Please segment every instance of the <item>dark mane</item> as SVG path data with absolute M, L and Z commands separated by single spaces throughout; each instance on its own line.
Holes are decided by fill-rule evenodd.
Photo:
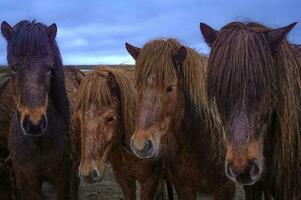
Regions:
M 209 59 L 208 80 L 207 85 L 209 102 L 216 102 L 220 111 L 226 120 L 231 120 L 230 111 L 244 109 L 248 112 L 258 105 L 257 99 L 261 99 L 264 95 L 268 95 L 271 99 L 272 105 L 271 106 L 276 114 L 277 122 L 275 135 L 273 137 L 277 138 L 273 148 L 273 166 L 275 167 L 272 172 L 276 178 L 278 195 L 279 199 L 290 199 L 292 193 L 296 194 L 300 192 L 296 186 L 301 184 L 301 173 L 300 169 L 301 163 L 301 148 L 300 125 L 301 119 L 300 76 L 300 70 L 301 62 L 296 53 L 296 47 L 290 45 L 285 38 L 278 46 L 271 47 L 268 41 L 265 33 L 272 29 L 256 23 L 248 23 L 234 22 L 227 25 L 220 30 L 213 45 L 210 58 L 214 57 L 214 59 Z
M 250 102 L 244 102 L 248 99 L 259 99 L 263 94 L 267 94 L 271 91 L 275 91 L 279 88 L 280 78 L 276 76 L 283 71 L 283 66 L 275 68 L 273 62 L 273 53 L 264 35 L 267 30 L 262 25 L 251 23 L 246 25 L 242 23 L 231 23 L 223 28 L 220 32 L 212 50 L 211 56 L 217 58 L 209 61 L 210 70 L 208 68 L 209 73 L 208 82 L 208 93 L 209 101 L 212 102 L 213 95 L 218 105 L 222 105 L 218 109 L 229 119 L 229 110 L 234 108 L 250 110 L 251 108 Z M 238 39 L 231 39 L 233 38 L 240 38 Z
M 28 56 L 35 56 L 39 58 L 44 57 L 51 56 L 52 51 L 52 46 L 54 45 L 56 46 L 55 42 L 52 44 L 50 43 L 47 32 L 47 28 L 44 24 L 35 22 L 36 21 L 30 22 L 26 20 L 22 20 L 14 26 L 15 33 L 12 38 L 13 39 L 9 42 L 8 49 L 8 59 L 11 56 L 23 57 Z
M 64 79 L 64 75 L 62 62 L 61 55 L 55 40 L 50 40 L 47 31 L 47 26 L 41 23 L 34 21 L 30 22 L 26 20 L 22 20 L 14 26 L 15 33 L 12 38 L 8 43 L 7 48 L 7 58 L 9 64 L 14 64 L 14 60 L 17 58 L 32 58 L 37 59 L 50 58 L 53 60 L 54 66 L 51 72 L 51 78 L 49 96 L 52 103 L 55 109 L 60 113 L 61 113 L 66 122 L 69 122 L 69 103 L 65 87 Z

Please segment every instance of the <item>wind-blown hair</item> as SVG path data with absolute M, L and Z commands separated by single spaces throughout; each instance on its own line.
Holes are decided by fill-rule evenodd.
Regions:
M 133 76 L 128 72 L 122 69 L 118 69 L 106 67 L 98 68 L 89 73 L 83 78 L 80 86 L 78 92 L 76 107 L 76 111 L 83 114 L 85 111 L 89 110 L 91 104 L 93 104 L 97 107 L 104 106 L 108 106 L 113 103 L 114 97 L 110 85 L 108 85 L 110 77 L 109 76 L 113 76 L 114 81 L 116 82 L 118 90 L 116 93 L 121 104 L 121 117 L 125 124 L 124 123 L 126 134 L 133 134 L 135 114 L 134 111 L 135 107 L 134 100 L 133 80 Z M 107 76 L 103 73 L 109 73 L 109 75 Z
M 167 86 L 171 84 L 176 79 L 177 75 L 177 71 L 174 65 L 172 58 L 173 52 L 182 46 L 177 40 L 173 39 L 159 39 L 148 42 L 142 49 L 136 61 L 135 84 L 139 92 L 144 90 L 138 88 L 146 88 L 147 78 L 152 78 L 156 86 Z M 207 58 L 205 56 L 201 55 L 194 50 L 190 48 L 186 47 L 187 52 L 187 56 L 183 64 L 182 69 L 179 69 L 181 72 L 180 76 L 182 76 L 184 91 L 188 101 L 196 108 L 199 109 L 203 108 L 207 101 L 205 89 L 205 79 Z
M 28 57 L 35 58 L 39 61 L 39 59 L 47 57 L 53 58 L 54 66 L 51 71 L 51 75 L 49 95 L 52 101 L 53 105 L 57 112 L 61 113 L 67 123 L 69 123 L 70 116 L 69 109 L 69 103 L 66 92 L 64 80 L 63 64 L 62 63 L 61 55 L 55 40 L 50 40 L 47 31 L 47 26 L 41 23 L 34 21 L 30 22 L 26 20 L 22 20 L 13 27 L 15 33 L 13 35 L 12 39 L 8 41 L 7 50 L 7 59 L 10 64 L 14 65 L 16 57 L 20 58 L 24 57 Z
M 301 63 L 295 47 L 291 46 L 285 38 L 278 46 L 271 47 L 265 34 L 272 29 L 256 23 L 248 23 L 234 22 L 227 25 L 220 30 L 214 43 L 208 63 L 208 93 L 209 102 L 217 104 L 220 111 L 226 121 L 231 120 L 230 111 L 244 109 L 249 112 L 261 102 L 256 102 L 266 94 L 270 99 L 269 105 L 274 111 L 276 117 L 275 130 L 273 137 L 269 142 L 274 142 L 273 147 L 273 166 L 270 173 L 277 184 L 276 190 L 278 199 L 290 199 L 291 195 L 300 192 L 300 188 L 301 180 L 301 135 L 300 122 L 301 124 L 300 71 Z

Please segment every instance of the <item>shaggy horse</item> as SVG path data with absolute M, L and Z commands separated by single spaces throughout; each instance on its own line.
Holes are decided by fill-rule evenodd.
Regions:
M 1 146 L 7 150 L 8 145 L 8 141 L 10 122 L 15 109 L 15 107 L 13 99 L 14 99 L 12 91 L 10 90 L 11 82 L 9 79 L 0 87 L 0 146 Z M 5 156 L 8 156 L 8 151 L 7 151 L 7 155 Z
M 298 47 L 291 46 L 286 39 L 286 35 L 294 27 L 295 23 L 283 28 L 271 29 L 256 23 L 233 22 L 225 26 L 218 32 L 207 25 L 201 23 L 201 30 L 208 45 L 212 47 L 208 63 L 208 74 L 207 89 L 209 101 L 216 112 L 216 118 L 222 125 L 227 144 L 225 171 L 230 179 L 242 185 L 251 185 L 269 193 L 276 199 L 301 199 L 301 121 L 300 72 L 301 62 Z M 259 191 L 254 193 L 253 199 L 260 199 L 262 195 Z
M 140 199 L 154 199 L 157 189 L 161 174 L 161 161 L 142 160 L 137 158 L 129 152 L 127 145 L 127 139 L 133 132 L 135 114 L 134 113 L 135 104 L 134 101 L 134 93 L 132 75 L 124 70 L 120 69 L 104 68 L 99 68 L 87 74 L 83 80 L 79 88 L 75 114 L 76 123 L 81 136 L 81 160 L 79 169 L 81 178 L 88 182 L 100 181 L 104 173 L 106 160 L 109 160 L 113 168 L 114 173 L 126 200 L 136 200 L 136 179 L 141 185 Z
M 10 92 L 9 87 L 9 79 L 0 87 L 0 181 L 0 200 L 13 199 L 16 197 L 17 190 L 16 189 L 14 180 L 13 171 L 9 162 L 10 161 L 8 147 L 7 143 L 10 123 L 11 117 L 13 113 L 13 97 Z
M 32 200 L 41 198 L 41 189 L 43 181 L 48 181 L 52 183 L 55 189 L 57 199 L 70 199 L 72 165 L 72 161 L 70 157 L 70 151 L 69 130 L 70 118 L 69 103 L 65 87 L 64 74 L 60 53 L 55 41 L 57 30 L 55 23 L 48 27 L 40 23 L 25 21 L 21 21 L 12 28 L 8 23 L 4 22 L 1 25 L 1 31 L 7 42 L 7 58 L 11 71 L 12 90 L 14 94 L 14 101 L 16 109 L 12 118 L 8 140 L 8 144 L 17 184 L 23 199 L 28 199 Z M 72 198 L 77 198 L 77 187 L 72 194 Z
M 233 199 L 235 190 L 234 185 L 227 178 L 223 170 L 224 165 L 222 152 L 224 147 L 217 132 L 218 130 L 212 122 L 212 117 L 208 109 L 207 104 L 205 89 L 206 58 L 192 49 L 184 47 L 180 43 L 173 39 L 155 40 L 148 43 L 141 49 L 126 43 L 126 47 L 128 51 L 136 61 L 135 82 L 135 86 L 137 90 L 137 118 L 135 128 L 135 133 L 132 138 L 131 145 L 132 150 L 139 158 L 148 158 L 163 157 L 169 176 L 176 189 L 178 195 L 180 199 L 196 199 L 197 192 L 202 192 L 214 196 L 214 199 Z
M 8 147 L 9 130 L 12 117 L 15 111 L 14 98 L 11 86 L 12 81 L 8 80 L 0 87 L 0 181 L 0 199 L 11 199 L 17 191 L 16 191 L 13 173 L 13 169 L 10 163 Z M 73 68 L 65 68 L 64 71 L 66 88 L 68 96 L 70 103 L 70 108 L 73 108 L 75 101 L 77 89 L 79 86 L 80 82 L 84 75 L 80 70 Z M 74 145 L 76 145 L 79 139 L 73 129 L 73 132 L 70 132 L 70 137 L 72 141 L 73 149 L 72 155 L 74 159 L 78 159 L 76 151 L 78 147 Z M 77 165 L 78 164 L 74 163 L 75 174 L 76 173 Z M 73 112 L 73 109 L 70 110 Z M 76 186 L 76 184 L 73 185 Z

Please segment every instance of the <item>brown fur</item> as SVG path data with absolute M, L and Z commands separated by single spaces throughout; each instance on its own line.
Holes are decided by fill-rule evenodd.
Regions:
M 16 87 L 13 87 L 12 83 L 9 78 L 0 88 L 0 147 L 7 152 L 7 154 L 3 155 L 0 159 L 4 159 L 8 156 L 8 144 L 9 130 L 12 117 L 15 111 L 16 107 L 14 103 L 14 93 L 13 89 Z M 77 89 L 84 74 L 77 69 L 71 68 L 65 68 L 64 72 L 65 76 L 66 87 L 71 106 L 73 112 L 73 106 L 75 102 L 75 98 Z M 75 134 L 73 129 L 72 129 L 69 136 L 65 137 L 68 142 L 70 137 L 72 141 L 70 144 L 72 147 L 72 154 L 70 151 L 70 155 L 76 159 L 75 155 L 78 147 L 76 146 L 78 139 Z M 8 176 L 9 180 L 14 180 L 12 167 L 10 164 L 10 170 L 3 171 L 2 173 Z M 16 194 L 17 191 L 16 188 L 13 188 L 15 183 L 10 183 L 11 190 L 6 189 L 7 195 L 11 195 Z M 2 186 L 5 182 L 1 182 L 0 187 L 4 188 L 9 186 L 7 184 Z M 76 184 L 72 187 L 78 187 L 75 185 L 79 183 L 73 183 Z
M 7 161 L 9 157 L 9 154 L 7 146 L 8 144 L 8 138 L 9 126 L 12 114 L 14 113 L 13 97 L 9 89 L 10 85 L 10 81 L 8 79 L 0 88 L 0 181 L 1 179 L 0 186 L 0 199 L 4 199 L 11 200 L 17 198 L 17 190 L 14 179 L 13 172 L 12 168 Z
M 91 171 L 96 167 L 102 177 L 107 158 L 111 162 L 115 176 L 123 191 L 126 200 L 132 200 L 136 199 L 136 180 L 141 183 L 141 187 L 140 199 L 153 199 L 156 194 L 161 168 L 161 161 L 147 161 L 138 159 L 133 155 L 127 152 L 126 148 L 128 136 L 132 135 L 135 115 L 134 112 L 135 107 L 132 75 L 124 70 L 120 69 L 106 68 L 100 68 L 89 72 L 83 80 L 80 86 L 77 100 L 75 117 L 76 116 L 78 127 L 81 131 L 81 156 L 80 173 L 82 177 L 89 181 Z M 106 115 L 112 115 L 114 118 L 113 125 L 107 126 L 104 125 Z M 112 133 L 112 126 L 116 127 Z
M 10 89 L 11 82 L 8 80 L 2 85 L 1 89 L 0 98 L 0 144 L 6 148 L 7 148 L 8 141 L 8 137 L 10 122 L 12 116 L 15 109 L 15 107 L 13 99 L 14 98 L 13 95 L 12 91 Z
M 301 66 L 300 57 L 296 56 L 300 51 L 293 47 L 284 39 L 276 46 L 271 46 L 266 35 L 271 29 L 256 23 L 248 23 L 234 22 L 225 26 L 219 31 L 216 39 L 212 47 L 209 60 L 208 83 L 208 90 L 209 102 L 216 103 L 220 114 L 221 121 L 224 122 L 224 129 L 226 133 L 230 127 L 226 126 L 232 121 L 236 111 L 243 110 L 249 115 L 254 112 L 254 108 L 258 108 L 257 112 L 261 114 L 273 112 L 268 121 L 269 131 L 266 136 L 258 135 L 257 127 L 251 127 L 255 130 L 249 138 L 259 140 L 264 136 L 265 142 L 266 171 L 267 175 L 263 179 L 266 188 L 277 199 L 300 199 L 301 171 L 301 140 L 300 133 L 301 111 L 300 107 L 301 103 L 300 92 L 300 68 Z M 231 136 L 227 136 L 228 140 L 231 140 Z M 253 154 L 257 152 L 253 149 Z
M 133 114 L 134 106 L 133 101 L 129 98 L 129 94 L 133 94 L 132 85 L 132 76 L 131 78 L 132 71 L 125 74 L 123 69 L 113 71 L 109 68 L 104 68 L 103 70 L 101 67 L 99 71 L 88 72 L 88 74 L 92 81 L 88 81 L 85 79 L 81 85 L 82 88 L 86 88 L 86 93 L 82 92 L 78 94 L 78 99 L 81 101 L 78 101 L 77 108 L 83 110 L 88 109 L 92 101 L 97 107 L 101 105 L 104 106 L 111 104 L 112 100 L 112 96 L 110 92 L 108 84 L 104 84 L 105 79 L 96 78 L 94 77 L 105 76 L 110 72 L 114 73 L 114 76 L 120 92 L 120 100 L 122 108 L 122 118 L 129 120 L 125 123 L 126 133 L 130 133 L 133 129 L 134 125 L 134 112 Z M 95 87 L 96 84 L 99 87 L 94 89 L 91 87 Z M 108 71 L 106 74 L 106 70 Z
M 161 39 L 148 42 L 140 51 L 136 61 L 135 85 L 137 89 L 138 117 L 135 134 L 133 138 L 135 142 L 142 143 L 147 140 L 153 140 L 158 152 L 156 156 L 162 156 L 166 164 L 169 175 L 176 189 L 180 199 L 196 199 L 196 192 L 206 193 L 214 196 L 215 199 L 232 199 L 234 195 L 234 185 L 228 181 L 224 173 L 222 161 L 224 155 L 220 154 L 223 150 L 222 141 L 222 137 L 218 134 L 218 130 L 213 123 L 211 112 L 209 110 L 205 91 L 206 57 L 199 54 L 194 50 L 186 47 L 187 56 L 182 65 L 176 65 L 173 56 L 178 49 L 182 46 L 179 42 L 173 39 Z M 174 93 L 166 94 L 170 86 L 174 87 Z M 159 143 L 162 136 L 162 144 Z M 162 100 L 161 104 L 158 103 Z
M 143 48 L 137 60 L 137 65 L 142 67 L 137 67 L 135 73 L 135 86 L 137 87 L 137 91 L 143 91 L 140 89 L 144 88 L 148 81 L 145 81 L 145 77 L 149 77 L 152 76 L 154 81 L 154 85 L 168 85 L 177 79 L 177 73 L 175 69 L 174 64 L 171 58 L 173 51 L 182 46 L 179 42 L 173 39 L 169 39 L 167 40 L 155 40 L 147 43 Z M 182 69 L 183 82 L 183 90 L 187 93 L 187 97 L 192 104 L 195 108 L 204 109 L 207 103 L 206 96 L 204 80 L 205 80 L 207 58 L 205 56 L 201 56 L 197 53 L 193 49 L 187 48 L 188 58 L 184 61 L 184 65 Z M 154 57 L 149 58 L 150 53 Z M 158 52 L 155 55 L 154 52 Z

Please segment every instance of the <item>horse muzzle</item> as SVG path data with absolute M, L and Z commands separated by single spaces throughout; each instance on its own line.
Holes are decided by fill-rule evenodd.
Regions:
M 48 125 L 48 123 L 47 116 L 43 114 L 43 115 L 40 116 L 39 120 L 32 120 L 31 116 L 26 114 L 25 114 L 20 121 L 21 127 L 23 131 L 23 134 L 28 137 L 38 137 L 43 136 L 46 132 Z

